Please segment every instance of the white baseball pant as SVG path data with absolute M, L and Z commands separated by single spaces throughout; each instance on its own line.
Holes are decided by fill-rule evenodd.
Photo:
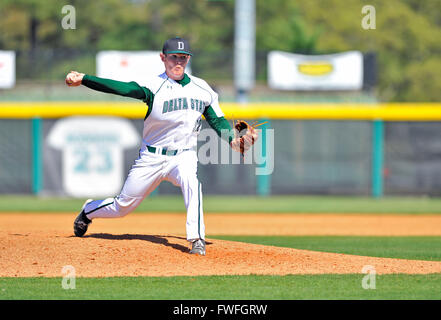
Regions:
M 201 185 L 197 178 L 197 155 L 195 150 L 191 150 L 183 151 L 173 156 L 169 155 L 155 154 L 150 152 L 144 148 L 140 151 L 140 157 L 136 160 L 129 173 L 121 192 L 117 197 L 93 201 L 87 204 L 84 209 L 86 214 L 89 219 L 102 218 L 114 218 L 123 217 L 131 212 L 164 180 L 168 181 L 181 188 L 187 212 L 186 227 L 187 240 L 198 239 L 205 239 L 205 229 L 202 206 L 202 194 Z

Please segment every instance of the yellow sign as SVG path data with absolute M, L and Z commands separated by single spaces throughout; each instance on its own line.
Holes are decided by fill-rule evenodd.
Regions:
M 298 69 L 300 73 L 302 73 L 306 75 L 316 76 L 320 76 L 325 75 L 333 71 L 333 66 L 331 63 L 324 61 L 319 61 L 315 62 L 305 62 L 298 65 Z

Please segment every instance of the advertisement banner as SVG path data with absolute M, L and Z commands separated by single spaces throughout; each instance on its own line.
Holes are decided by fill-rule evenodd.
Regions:
M 16 55 L 14 51 L 0 51 L 0 88 L 13 88 L 15 85 L 16 64 L 15 59 L 16 61 Z
M 268 83 L 271 88 L 279 90 L 303 90 L 307 91 L 324 90 L 361 90 L 363 86 L 363 53 L 356 51 L 352 51 L 328 55 L 304 55 L 278 51 L 273 51 L 268 54 Z
M 96 60 L 97 64 L 97 68 L 96 72 L 98 77 L 106 78 L 125 82 L 134 81 L 140 85 L 144 85 L 146 76 L 159 75 L 165 71 L 164 63 L 160 60 L 160 51 L 102 51 L 97 54 Z M 189 64 L 186 69 L 187 74 L 191 74 L 191 69 Z

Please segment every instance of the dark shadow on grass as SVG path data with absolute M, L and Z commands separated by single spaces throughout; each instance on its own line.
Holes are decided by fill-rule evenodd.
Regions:
M 167 238 L 173 238 L 177 239 L 186 240 L 187 239 L 183 237 L 171 236 L 152 235 L 132 234 L 126 234 L 116 235 L 105 233 L 95 233 L 88 235 L 84 236 L 84 238 L 93 238 L 111 240 L 140 240 L 162 245 L 173 248 L 182 252 L 187 253 L 189 252 L 189 247 L 184 246 L 179 244 L 170 243 Z M 210 242 L 206 242 L 207 245 L 211 244 Z

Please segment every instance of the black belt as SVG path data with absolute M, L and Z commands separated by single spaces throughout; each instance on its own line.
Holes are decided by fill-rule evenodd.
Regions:
M 186 151 L 191 149 L 170 150 L 169 150 L 166 148 L 162 148 L 160 154 L 164 155 L 173 156 L 177 154 L 177 153 L 181 151 Z M 155 154 L 158 154 L 157 149 L 158 151 L 158 148 L 151 146 L 146 145 L 148 151 Z

